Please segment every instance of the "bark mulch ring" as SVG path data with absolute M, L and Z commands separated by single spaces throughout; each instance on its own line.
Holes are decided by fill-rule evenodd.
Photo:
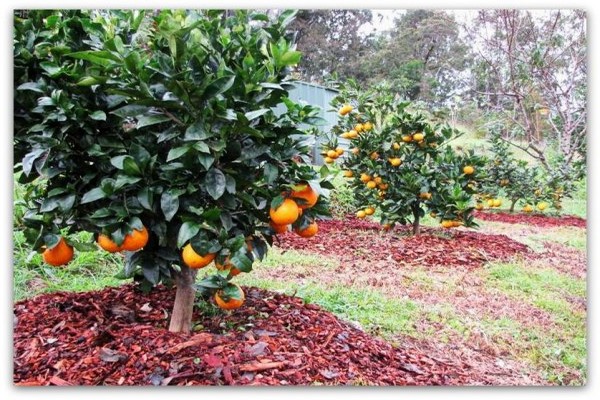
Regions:
M 390 232 L 384 232 L 379 224 L 354 218 L 347 218 L 343 220 L 329 220 L 319 221 L 319 233 L 311 238 L 303 238 L 291 232 L 281 235 L 275 246 L 284 249 L 306 250 L 312 252 L 337 257 L 342 260 L 354 259 L 358 257 L 366 259 L 389 259 L 404 265 L 423 266 L 434 268 L 463 267 L 469 269 L 479 268 L 485 263 L 491 261 L 507 261 L 520 254 L 526 255 L 531 251 L 527 246 L 504 235 L 483 234 L 463 229 L 421 228 L 421 234 L 414 236 L 410 234 L 410 229 L 406 227 L 398 227 Z M 378 235 L 372 231 L 379 231 Z
M 489 221 L 500 222 L 514 224 L 520 224 L 533 225 L 541 227 L 548 227 L 571 226 L 581 228 L 586 228 L 586 219 L 574 216 L 560 216 L 560 217 L 537 214 L 512 213 L 498 212 L 487 212 L 475 211 L 474 216 L 479 219 Z
M 493 365 L 483 371 L 458 358 L 439 355 L 410 343 L 394 347 L 381 339 L 375 338 L 343 322 L 317 306 L 303 303 L 301 299 L 259 289 L 245 287 L 247 301 L 241 308 L 229 313 L 217 312 L 205 306 L 205 317 L 194 315 L 203 331 L 191 334 L 168 333 L 166 316 L 173 303 L 173 291 L 161 285 L 149 294 L 144 294 L 130 285 L 84 293 L 53 293 L 18 302 L 13 306 L 16 320 L 14 331 L 14 381 L 16 385 L 33 386 L 42 385 L 307 385 L 318 383 L 329 385 L 445 385 L 544 384 L 539 378 L 526 376 L 517 368 L 501 368 Z

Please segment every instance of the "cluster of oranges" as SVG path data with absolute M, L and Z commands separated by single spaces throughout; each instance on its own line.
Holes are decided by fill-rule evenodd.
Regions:
M 446 229 L 458 227 L 462 225 L 463 223 L 462 221 L 458 220 L 442 220 L 441 222 L 441 226 Z
M 100 247 L 107 251 L 112 253 L 122 251 L 138 251 L 147 244 L 149 236 L 147 229 L 143 226 L 141 230 L 134 229 L 132 232 L 126 235 L 121 245 L 118 245 L 107 236 L 102 234 L 98 235 L 97 242 Z M 47 248 L 43 251 L 42 256 L 45 263 L 54 266 L 60 266 L 68 264 L 74 257 L 74 248 L 66 241 L 64 237 L 61 237 L 57 245 L 51 248 Z
M 416 132 L 412 134 L 406 134 L 401 136 L 401 140 L 405 143 L 414 143 L 420 146 L 421 147 L 425 146 L 425 134 L 422 132 Z
M 290 226 L 302 215 L 303 210 L 313 207 L 317 203 L 319 195 L 307 182 L 301 182 L 296 190 L 292 190 L 278 207 L 270 209 L 270 227 L 277 233 L 283 233 L 288 231 Z M 306 227 L 302 229 L 298 227 L 293 231 L 301 237 L 311 237 L 317 234 L 318 230 L 318 224 L 314 221 Z M 293 199 L 302 200 L 298 202 Z
M 389 186 L 389 184 L 383 181 L 382 177 L 376 175 L 372 176 L 366 173 L 362 173 L 360 176 L 361 183 L 362 181 L 368 189 L 379 189 L 378 193 L 380 198 L 384 197 Z
M 324 153 L 322 154 L 326 157 L 324 157 L 324 162 L 328 164 L 331 164 L 344 153 L 344 150 L 340 147 L 336 147 L 338 148 L 328 150 Z
M 361 219 L 364 218 L 369 215 L 373 215 L 375 212 L 375 207 L 371 206 L 368 207 L 362 210 L 359 210 L 356 214 L 357 217 Z

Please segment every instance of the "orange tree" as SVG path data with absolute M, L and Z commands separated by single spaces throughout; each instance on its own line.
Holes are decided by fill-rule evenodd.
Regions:
M 122 277 L 135 279 L 144 291 L 161 282 L 177 286 L 169 330 L 189 332 L 196 293 L 214 297 L 217 304 L 227 309 L 239 307 L 245 297 L 240 287 L 230 281 L 238 273 L 251 271 L 254 260 L 263 258 L 276 233 L 292 228 L 304 237 L 316 234 L 315 218 L 326 213 L 326 205 L 319 193 L 331 183 L 319 176 L 309 164 L 310 137 L 297 127 L 317 123 L 317 109 L 290 101 L 287 78 L 290 67 L 301 59 L 286 36 L 286 27 L 295 14 L 287 10 L 274 19 L 260 12 L 204 10 L 196 11 L 45 11 L 15 12 L 14 53 L 14 147 L 15 171 L 22 184 L 36 188 L 25 192 L 28 209 L 22 217 L 26 238 L 53 265 L 65 265 L 79 251 L 97 250 L 97 246 L 111 252 L 123 251 L 125 262 Z M 97 243 L 78 243 L 72 234 L 82 230 L 94 232 Z M 196 283 L 198 269 L 214 264 L 214 272 Z
M 429 211 L 446 228 L 462 225 L 474 226 L 472 214 L 474 204 L 472 198 L 484 174 L 484 158 L 475 155 L 473 151 L 465 151 L 451 147 L 449 143 L 461 133 L 447 125 L 431 124 L 421 113 L 408 111 L 410 103 L 400 100 L 384 84 L 364 91 L 352 80 L 340 86 L 340 94 L 333 99 L 331 104 L 340 114 L 339 123 L 333 129 L 325 150 L 339 147 L 337 136 L 350 140 L 349 150 L 340 165 L 354 192 L 358 218 L 363 218 L 380 210 L 381 223 L 387 226 L 411 224 L 413 233 L 419 234 L 421 218 Z
M 546 179 L 540 168 L 530 167 L 526 161 L 516 159 L 509 148 L 510 144 L 501 138 L 500 134 L 491 129 L 489 139 L 491 156 L 486 167 L 488 174 L 483 183 L 478 198 L 478 208 L 482 208 L 486 205 L 493 208 L 498 204 L 500 195 L 504 195 L 510 202 L 509 212 L 514 212 L 516 204 L 522 203 L 522 211 L 528 213 L 545 210 L 551 198 L 552 188 L 546 183 Z

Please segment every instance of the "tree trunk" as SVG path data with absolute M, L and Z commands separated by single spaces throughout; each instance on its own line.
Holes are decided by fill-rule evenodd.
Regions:
M 512 201 L 511 204 L 509 212 L 512 213 L 514 212 L 514 209 L 516 204 L 518 200 L 519 199 L 516 199 Z
M 176 288 L 176 292 L 175 301 L 172 313 L 169 327 L 169 331 L 172 332 L 188 333 L 191 331 L 193 307 L 195 300 L 195 290 L 193 286 L 197 272 L 197 271 L 189 268 L 185 266 L 181 266 L 181 271 L 175 276 Z
M 414 204 L 412 208 L 413 212 L 413 218 L 412 229 L 413 235 L 419 235 L 420 233 L 420 217 L 419 213 L 420 209 L 420 202 L 417 202 L 415 206 Z

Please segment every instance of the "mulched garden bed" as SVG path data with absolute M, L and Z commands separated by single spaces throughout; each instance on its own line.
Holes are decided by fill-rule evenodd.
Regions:
M 560 216 L 560 217 L 537 214 L 511 213 L 499 212 L 488 212 L 476 211 L 474 214 L 475 218 L 488 221 L 501 222 L 505 223 L 533 225 L 541 227 L 548 227 L 571 226 L 581 228 L 586 228 L 587 221 L 582 218 L 574 216 Z
M 274 246 L 284 249 L 304 250 L 329 256 L 334 256 L 344 260 L 359 258 L 389 259 L 404 265 L 435 267 L 464 267 L 468 269 L 480 268 L 486 262 L 497 260 L 502 261 L 509 260 L 520 254 L 527 254 L 531 251 L 527 246 L 504 235 L 483 234 L 463 229 L 421 228 L 422 234 L 413 236 L 408 227 L 399 227 L 389 232 L 383 231 L 379 224 L 354 218 L 347 218 L 343 220 L 329 220 L 319 221 L 319 233 L 311 238 L 303 238 L 291 232 L 280 235 Z M 373 234 L 373 230 L 381 231 L 380 235 Z
M 297 298 L 259 289 L 244 287 L 247 299 L 241 308 L 229 313 L 218 311 L 195 316 L 196 322 L 202 326 L 202 331 L 186 335 L 167 332 L 167 312 L 172 309 L 173 291 L 161 285 L 148 295 L 129 285 L 84 293 L 57 293 L 43 295 L 14 304 L 14 381 L 16 385 L 55 385 L 59 386 L 82 385 L 309 385 L 317 383 L 328 385 L 459 385 L 518 384 L 523 382 L 522 372 L 494 367 L 482 371 L 459 359 L 436 356 L 409 343 L 395 347 L 337 319 L 334 315 Z

